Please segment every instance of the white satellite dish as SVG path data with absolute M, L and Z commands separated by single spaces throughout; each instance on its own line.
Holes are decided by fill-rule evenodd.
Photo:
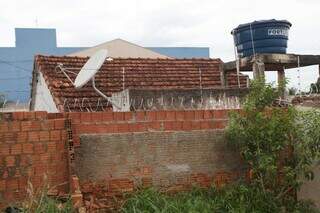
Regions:
M 102 49 L 97 52 L 92 56 L 90 58 L 85 64 L 79 72 L 78 74 L 72 71 L 69 70 L 72 69 L 77 69 L 75 68 L 66 68 L 60 63 L 56 66 L 55 70 L 57 71 L 58 67 L 60 70 L 74 86 L 77 90 L 83 87 L 88 81 L 92 80 L 92 85 L 95 91 L 104 98 L 108 100 L 115 108 L 116 110 L 120 110 L 122 109 L 116 102 L 112 100 L 112 98 L 107 96 L 104 94 L 96 87 L 95 82 L 95 75 L 107 59 L 108 62 L 114 60 L 111 58 L 107 58 L 108 54 L 108 52 L 106 49 Z M 68 77 L 67 72 L 72 74 L 77 75 L 75 81 L 73 82 L 69 76 Z
M 102 49 L 97 52 L 92 56 L 90 58 L 85 64 L 80 71 L 77 76 L 74 83 L 75 88 L 78 89 L 82 88 L 87 82 L 94 78 L 95 75 L 101 67 L 107 58 L 108 52 L 106 49 Z

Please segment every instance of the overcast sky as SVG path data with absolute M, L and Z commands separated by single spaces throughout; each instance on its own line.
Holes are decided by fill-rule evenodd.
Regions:
M 293 25 L 290 31 L 290 38 L 288 52 L 306 54 L 320 54 L 320 0 L 270 0 L 266 1 L 248 0 L 237 1 L 225 0 L 163 0 L 159 1 L 147 0 L 61 0 L 12 0 L 8 1 L 0 0 L 0 46 L 14 46 L 14 27 L 23 27 L 57 28 L 58 46 L 92 46 L 116 38 L 122 38 L 143 46 L 197 46 L 210 47 L 211 57 L 220 58 L 225 61 L 234 60 L 233 45 L 233 40 L 230 33 L 232 29 L 243 23 L 264 19 L 288 19 Z M 312 82 L 316 81 L 318 67 L 301 68 L 302 89 Z M 297 71 L 290 70 L 286 72 L 291 82 L 289 86 L 297 86 Z M 276 73 L 267 75 L 271 81 L 276 79 Z

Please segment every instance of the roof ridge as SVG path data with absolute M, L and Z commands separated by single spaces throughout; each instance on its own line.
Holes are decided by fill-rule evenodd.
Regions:
M 130 57 L 126 58 L 124 57 L 113 57 L 113 59 L 118 60 L 159 60 L 166 61 L 164 60 L 171 61 L 185 61 L 183 60 L 192 61 L 213 61 L 222 60 L 219 58 L 154 58 Z M 36 57 L 49 58 L 68 58 L 73 59 L 71 58 L 82 59 L 86 59 L 90 57 L 86 56 L 87 57 L 79 56 L 74 56 L 64 55 L 60 56 L 54 55 L 50 55 L 38 54 L 34 56 Z

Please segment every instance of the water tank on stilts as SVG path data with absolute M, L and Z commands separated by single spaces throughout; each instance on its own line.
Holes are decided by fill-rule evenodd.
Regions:
M 265 53 L 278 53 L 285 54 L 287 49 L 288 33 L 291 26 L 291 23 L 286 20 L 277 20 L 273 19 L 271 20 L 266 20 L 256 21 L 249 23 L 240 25 L 232 31 L 232 33 L 237 51 L 239 57 L 245 57 L 250 56 L 254 54 Z

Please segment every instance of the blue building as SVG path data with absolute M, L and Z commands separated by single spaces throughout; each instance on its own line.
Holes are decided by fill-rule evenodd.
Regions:
M 15 47 L 0 47 L 0 94 L 5 95 L 6 99 L 15 101 L 16 100 L 23 102 L 29 101 L 30 95 L 30 86 L 32 75 L 33 63 L 34 55 L 38 54 L 51 55 L 67 55 L 87 48 L 85 47 L 57 47 L 56 30 L 54 29 L 15 28 Z M 179 58 L 209 58 L 209 48 L 187 47 L 149 47 L 148 49 L 170 57 Z

